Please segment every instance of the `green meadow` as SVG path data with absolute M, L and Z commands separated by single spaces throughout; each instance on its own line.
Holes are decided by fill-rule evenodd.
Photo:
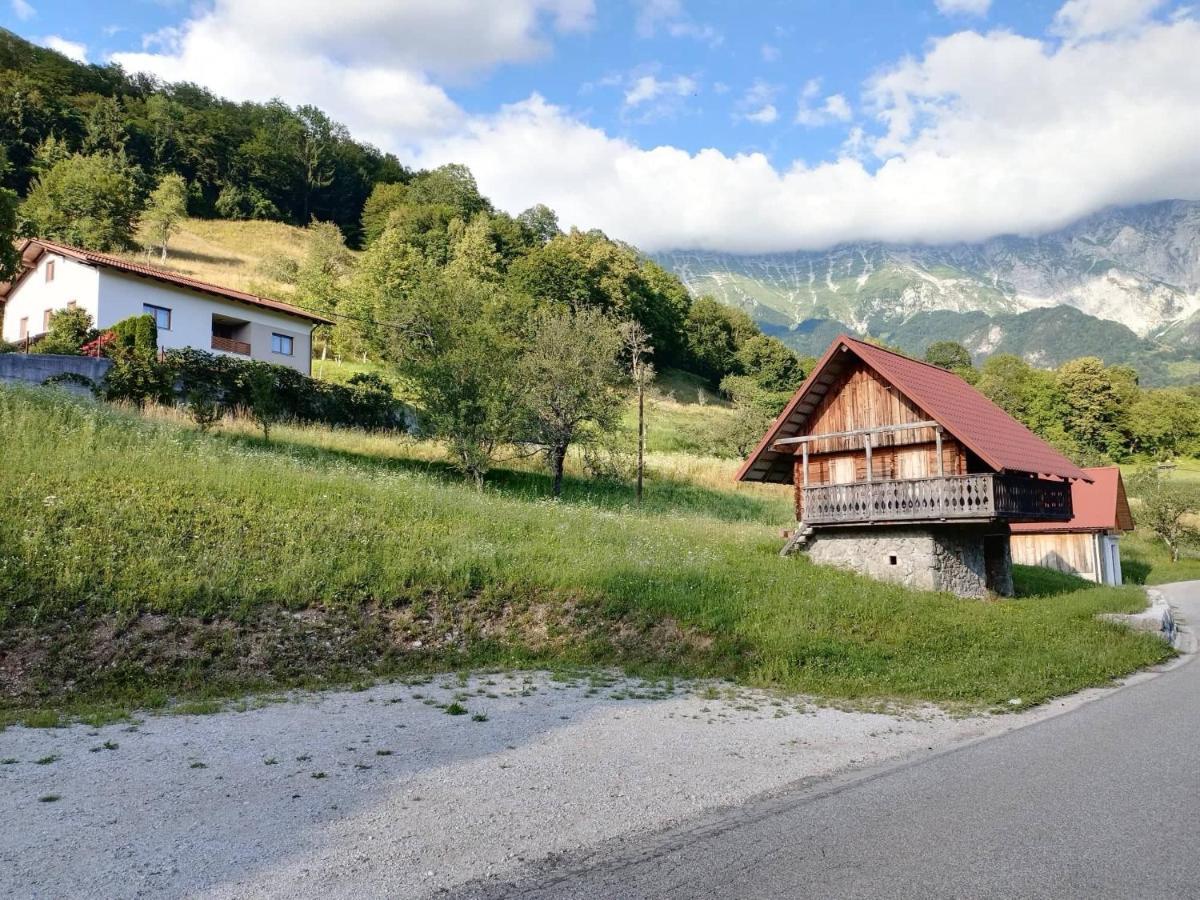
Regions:
M 0 699 L 10 720 L 105 707 L 111 710 L 293 685 L 345 684 L 372 678 L 468 667 L 613 666 L 654 677 L 715 677 L 842 702 L 933 702 L 957 709 L 1016 708 L 1119 677 L 1171 654 L 1161 642 L 1096 620 L 1097 612 L 1138 610 L 1145 602 L 1138 588 L 1099 588 L 1048 572 L 1020 569 L 1018 598 L 983 603 L 903 589 L 777 554 L 790 509 L 788 490 L 734 485 L 735 463 L 679 450 L 693 421 L 721 414 L 721 407 L 658 399 L 659 438 L 652 442 L 645 504 L 637 509 L 628 483 L 585 476 L 577 459 L 559 502 L 536 460 L 513 458 L 494 471 L 482 493 L 458 481 L 434 444 L 392 435 L 283 426 L 265 443 L 249 426 L 232 420 L 204 435 L 175 413 L 114 409 L 46 390 L 0 389 L 0 658 L 7 661 Z

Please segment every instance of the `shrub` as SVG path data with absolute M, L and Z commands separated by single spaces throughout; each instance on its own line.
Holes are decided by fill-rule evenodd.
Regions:
M 265 408 L 262 383 L 257 379 L 266 378 L 272 382 L 272 392 L 278 405 L 278 418 L 290 420 L 369 429 L 402 428 L 406 423 L 404 408 L 393 396 L 390 385 L 374 373 L 353 376 L 348 385 L 339 385 L 310 378 L 290 368 L 257 361 L 242 360 L 192 349 L 167 351 L 164 363 L 171 373 L 175 395 L 183 399 L 196 414 L 190 398 L 200 398 L 201 404 L 212 403 L 220 407 L 218 416 L 235 409 L 254 410 L 256 393 L 260 408 Z
M 94 319 L 82 308 L 64 308 L 52 313 L 47 334 L 37 345 L 37 353 L 72 355 L 78 354 L 84 344 L 95 338 L 96 333 L 92 326 Z

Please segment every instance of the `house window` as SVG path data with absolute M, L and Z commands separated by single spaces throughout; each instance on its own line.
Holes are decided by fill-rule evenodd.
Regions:
M 28 337 L 29 320 L 28 317 L 22 317 L 19 321 L 19 339 L 23 340 Z
M 55 272 L 55 260 L 50 260 L 46 262 L 45 273 L 45 282 L 49 283 L 54 280 Z
M 291 356 L 293 353 L 293 338 L 290 336 L 274 333 L 272 335 L 272 352 L 278 354 Z
M 53 314 L 53 309 L 45 309 L 43 315 L 43 326 L 42 328 L 43 332 L 48 332 L 50 328 L 50 325 Z
M 171 328 L 171 309 L 148 304 L 143 304 L 143 312 L 154 317 L 158 330 L 164 330 L 169 331 Z

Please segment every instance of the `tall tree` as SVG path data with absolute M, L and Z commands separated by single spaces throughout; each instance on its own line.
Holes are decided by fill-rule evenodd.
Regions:
M 571 446 L 615 427 L 621 405 L 620 385 L 623 375 L 618 361 L 622 346 L 621 336 L 608 318 L 596 310 L 584 310 L 573 314 L 568 311 L 545 313 L 535 323 L 531 344 L 522 356 L 519 365 L 520 379 L 529 421 L 524 442 L 540 447 L 546 455 L 553 477 L 553 497 L 561 496 L 565 459 Z
M 516 220 L 530 232 L 539 243 L 546 244 L 562 233 L 556 212 L 544 204 L 536 204 L 518 215 Z
M 74 155 L 57 163 L 35 182 L 20 210 L 26 233 L 58 240 L 99 251 L 127 248 L 133 246 L 133 228 L 140 206 L 137 186 L 131 168 L 116 157 L 108 155 Z
M 151 246 L 158 246 L 160 250 L 160 260 L 166 262 L 169 239 L 178 231 L 181 223 L 187 216 L 187 186 L 181 175 L 171 173 L 163 176 L 150 196 L 142 221 L 147 229 L 151 239 Z

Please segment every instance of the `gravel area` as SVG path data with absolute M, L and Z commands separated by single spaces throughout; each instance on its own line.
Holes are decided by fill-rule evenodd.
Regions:
M 511 673 L 380 685 L 364 691 L 290 695 L 208 715 L 149 715 L 137 723 L 46 729 L 8 728 L 0 739 L 0 895 L 18 897 L 421 897 L 479 877 L 498 876 L 553 854 L 574 852 L 631 831 L 663 828 L 716 806 L 735 804 L 813 776 L 822 776 L 1013 727 L 1028 716 L 952 718 L 930 708 L 896 716 L 838 710 L 720 685 L 649 683 L 601 674 L 568 679 L 543 673 Z

